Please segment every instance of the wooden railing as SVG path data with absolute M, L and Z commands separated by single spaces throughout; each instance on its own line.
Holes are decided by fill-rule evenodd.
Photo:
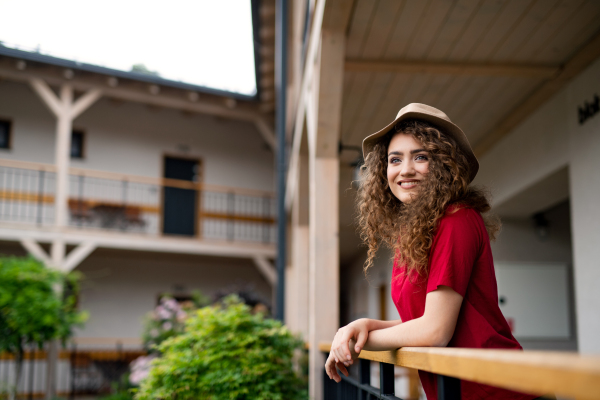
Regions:
M 208 239 L 274 243 L 275 209 L 274 193 L 270 192 L 173 179 L 150 177 L 70 167 L 69 172 L 68 220 L 66 225 L 84 229 L 99 229 L 158 235 L 174 233 L 165 223 L 167 216 L 189 208 L 195 217 L 185 218 L 192 225 L 184 229 L 189 233 L 180 233 Z M 0 221 L 41 226 L 54 226 L 55 181 L 55 165 L 0 159 Z
M 527 351 L 484 349 L 405 347 L 395 351 L 372 352 L 363 350 L 360 355 L 361 359 L 425 371 L 448 377 L 475 382 L 497 387 L 541 396 L 550 394 L 579 400 L 600 399 L 600 356 L 582 355 L 575 353 L 544 351 Z M 319 347 L 322 352 L 330 352 L 330 344 L 322 343 Z

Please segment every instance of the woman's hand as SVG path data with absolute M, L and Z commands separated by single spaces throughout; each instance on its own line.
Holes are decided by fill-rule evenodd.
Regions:
M 331 348 L 331 352 L 335 359 L 336 363 L 341 363 L 347 366 L 353 364 L 353 360 L 357 358 L 368 338 L 369 332 L 369 320 L 364 318 L 355 321 L 339 329 L 334 338 Z M 354 352 L 356 357 L 352 357 Z M 353 341 L 352 345 L 349 343 Z
M 341 378 L 336 368 L 336 367 L 346 376 L 350 375 L 349 374 L 346 367 L 343 362 L 336 362 L 336 358 L 331 350 L 325 364 L 325 369 L 328 376 L 332 379 L 334 379 L 338 384 L 341 380 Z M 351 361 L 358 359 L 358 354 L 354 350 L 356 347 L 356 343 L 353 338 L 349 342 L 349 348 L 353 350 L 351 350 Z
M 359 319 L 339 329 L 334 338 L 331 348 L 330 353 L 325 365 L 326 371 L 329 377 L 338 383 L 341 379 L 336 369 L 336 365 L 347 377 L 348 373 L 346 367 L 352 364 L 357 358 L 368 337 L 369 331 L 369 319 Z

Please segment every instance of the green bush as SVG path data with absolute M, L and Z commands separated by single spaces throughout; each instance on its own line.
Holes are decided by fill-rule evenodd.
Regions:
M 292 362 L 294 351 L 302 346 L 302 342 L 278 321 L 266 318 L 260 313 L 252 314 L 249 307 L 241 303 L 237 297 L 229 296 L 222 304 L 203 308 L 195 312 L 186 322 L 185 333 L 168 339 L 158 346 L 161 356 L 155 360 L 147 378 L 143 380 L 135 400 L 175 399 L 180 400 L 261 399 L 280 400 L 307 399 L 307 392 L 303 382 L 294 372 Z
M 16 359 L 16 387 L 20 382 L 22 362 L 25 348 L 32 345 L 42 347 L 45 342 L 55 339 L 60 339 L 64 342 L 67 338 L 71 336 L 73 327 L 81 325 L 87 319 L 87 313 L 76 311 L 76 297 L 78 290 L 78 274 L 66 274 L 46 267 L 38 261 L 30 257 L 0 257 L 0 352 L 6 351 L 15 355 Z M 12 388 L 14 397 L 16 388 Z M 62 287 L 66 289 L 63 294 Z

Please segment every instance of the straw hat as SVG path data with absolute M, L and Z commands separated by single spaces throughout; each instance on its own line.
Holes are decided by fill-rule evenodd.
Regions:
M 427 122 L 437 127 L 444 133 L 454 138 L 467 158 L 471 168 L 470 179 L 470 183 L 475 177 L 479 168 L 479 163 L 473 152 L 469 142 L 463 131 L 449 119 L 447 115 L 441 111 L 433 107 L 419 103 L 411 103 L 403 108 L 399 111 L 395 120 L 379 131 L 368 136 L 363 141 L 362 147 L 363 149 L 363 157 L 366 158 L 367 154 L 371 151 L 376 143 L 386 134 L 391 131 L 398 122 L 409 119 L 414 119 Z

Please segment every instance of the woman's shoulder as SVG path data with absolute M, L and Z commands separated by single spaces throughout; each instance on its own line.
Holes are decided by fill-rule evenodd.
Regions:
M 444 214 L 440 220 L 440 225 L 446 225 L 479 226 L 484 223 L 481 214 L 475 209 L 464 204 L 458 203 L 453 203 L 448 205 Z

